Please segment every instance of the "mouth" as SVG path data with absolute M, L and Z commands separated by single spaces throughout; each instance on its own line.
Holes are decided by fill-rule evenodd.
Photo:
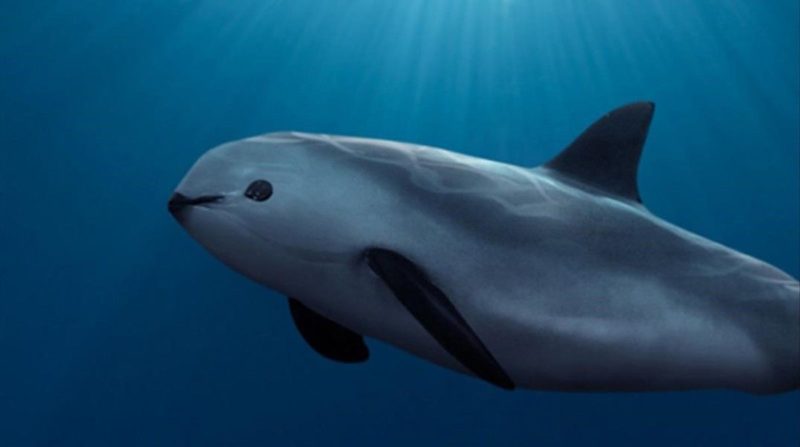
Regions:
M 225 197 L 222 195 L 204 195 L 196 197 L 189 197 L 180 193 L 176 192 L 169 199 L 167 207 L 169 212 L 180 222 L 183 213 L 186 209 L 193 206 L 204 205 L 221 201 Z

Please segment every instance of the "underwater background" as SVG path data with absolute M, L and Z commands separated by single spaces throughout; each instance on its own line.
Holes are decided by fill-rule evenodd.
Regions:
M 285 298 L 232 272 L 195 243 L 166 213 L 166 199 L 199 154 L 222 142 L 276 130 L 299 130 L 411 141 L 530 167 L 550 158 L 596 118 L 615 107 L 641 98 L 658 104 L 640 171 L 640 188 L 647 207 L 666 220 L 778 266 L 795 277 L 799 277 L 800 14 L 797 0 L 570 0 L 19 0 L 0 3 L 0 248 L 0 446 L 121 446 L 500 445 L 797 446 L 800 441 L 800 392 L 761 397 L 726 391 L 664 393 L 592 394 L 521 391 L 509 393 L 434 365 L 371 339 L 372 359 L 361 366 L 328 362 L 306 346 L 291 323 Z

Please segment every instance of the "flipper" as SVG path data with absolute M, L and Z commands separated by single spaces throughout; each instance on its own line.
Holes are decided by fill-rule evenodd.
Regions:
M 654 112 L 655 106 L 653 102 L 638 102 L 621 107 L 610 112 L 595 122 L 586 130 L 569 146 L 544 166 L 568 177 L 617 196 L 641 203 L 637 181 L 638 166 L 642 150 Z
M 354 363 L 366 361 L 370 355 L 362 336 L 332 321 L 310 309 L 297 300 L 291 297 L 288 299 L 291 314 L 294 322 L 302 337 L 316 352 L 329 359 L 341 362 Z
M 428 279 L 424 272 L 411 261 L 399 254 L 389 250 L 375 248 L 367 250 L 366 255 L 370 267 L 387 285 L 406 308 L 436 340 L 442 347 L 475 375 L 497 386 L 506 389 L 513 389 L 515 385 L 445 294 Z

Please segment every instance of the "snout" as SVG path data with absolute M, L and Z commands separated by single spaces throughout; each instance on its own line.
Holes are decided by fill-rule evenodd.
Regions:
M 168 210 L 176 219 L 181 220 L 181 216 L 186 209 L 192 206 L 207 204 L 221 201 L 224 196 L 220 195 L 205 195 L 194 197 L 189 197 L 176 191 L 170 198 L 168 202 Z

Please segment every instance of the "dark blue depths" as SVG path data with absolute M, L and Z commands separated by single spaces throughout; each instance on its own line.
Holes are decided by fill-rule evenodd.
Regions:
M 230 272 L 195 243 L 167 216 L 164 203 L 179 178 L 202 151 L 222 142 L 268 131 L 292 129 L 413 141 L 531 167 L 547 159 L 601 113 L 630 100 L 651 99 L 659 104 L 640 172 L 642 195 L 651 210 L 676 224 L 770 262 L 798 277 L 798 157 L 800 112 L 798 2 L 789 1 L 402 0 L 240 0 L 4 1 L 0 12 L 0 436 L 2 446 L 53 445 L 653 445 L 796 446 L 800 440 L 800 396 L 797 392 L 764 398 L 731 392 L 586 395 L 521 391 L 509 393 L 434 366 L 373 340 L 371 362 L 349 367 L 325 361 L 305 346 L 290 322 L 285 299 Z

